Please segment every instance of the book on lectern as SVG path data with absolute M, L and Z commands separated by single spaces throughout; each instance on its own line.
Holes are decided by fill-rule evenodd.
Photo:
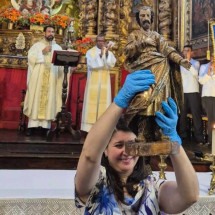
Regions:
M 74 50 L 70 51 L 60 50 L 55 50 L 53 53 L 52 62 L 54 65 L 61 66 L 65 66 L 65 65 L 73 67 L 77 67 L 77 65 L 78 65 L 81 54 L 81 53 Z

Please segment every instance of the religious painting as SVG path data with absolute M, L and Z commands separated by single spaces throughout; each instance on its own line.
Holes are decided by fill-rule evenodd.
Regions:
M 213 0 L 192 0 L 192 23 L 192 39 L 207 35 L 208 29 L 208 20 L 212 19 L 210 18 L 215 18 L 215 1 Z
M 61 8 L 62 5 L 61 4 L 62 0 L 11 0 L 11 3 L 13 7 L 17 10 L 18 10 L 24 15 L 28 15 L 39 12 L 46 14 L 53 14 L 51 13 L 53 9 L 56 10 L 55 6 L 57 5 L 58 7 L 58 13 Z
M 196 58 L 201 57 L 205 55 L 206 50 L 207 46 L 211 44 L 211 40 L 209 43 L 208 40 L 208 20 L 214 18 L 215 18 L 215 1 L 213 0 L 178 0 L 179 4 L 179 11 L 181 12 L 179 16 L 180 35 L 179 38 L 179 49 L 182 50 L 184 45 L 189 44 L 193 46 L 193 50 L 203 50 L 200 52 L 196 53 Z

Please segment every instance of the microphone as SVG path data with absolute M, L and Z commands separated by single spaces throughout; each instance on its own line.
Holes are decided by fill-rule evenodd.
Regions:
M 52 50 L 52 41 L 49 41 L 50 49 L 50 53 Z

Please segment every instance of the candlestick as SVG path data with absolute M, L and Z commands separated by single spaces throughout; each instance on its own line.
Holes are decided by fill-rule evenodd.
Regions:
M 160 155 L 160 157 L 161 161 L 158 165 L 160 169 L 159 175 L 159 179 L 165 179 L 166 180 L 165 172 L 164 172 L 167 167 L 167 163 L 166 165 L 165 160 L 167 157 L 167 155 Z
M 208 20 L 208 43 L 207 56 L 207 60 L 210 60 L 210 50 L 209 46 L 210 40 L 209 34 L 211 33 L 209 33 L 210 27 L 210 20 Z
M 210 164 L 210 168 L 212 171 L 212 175 L 210 183 L 210 188 L 208 189 L 208 193 L 209 195 L 213 195 L 215 190 L 215 155 L 211 154 L 206 154 L 201 158 L 200 159 L 200 160 L 210 162 L 212 162 L 211 166 Z
M 212 132 L 212 155 L 215 155 L 215 125 L 213 125 Z
M 209 192 L 208 193 L 209 195 L 213 195 L 215 188 L 215 156 L 213 155 L 212 154 L 213 158 L 213 161 L 211 166 L 210 164 L 210 168 L 212 171 L 212 176 L 210 184 Z

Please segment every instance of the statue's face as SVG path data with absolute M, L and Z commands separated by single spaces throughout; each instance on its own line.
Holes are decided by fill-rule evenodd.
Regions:
M 27 0 L 27 6 L 33 6 L 33 0 Z
M 146 30 L 150 29 L 151 23 L 151 13 L 150 9 L 144 9 L 140 10 L 139 14 L 140 24 L 143 29 Z

